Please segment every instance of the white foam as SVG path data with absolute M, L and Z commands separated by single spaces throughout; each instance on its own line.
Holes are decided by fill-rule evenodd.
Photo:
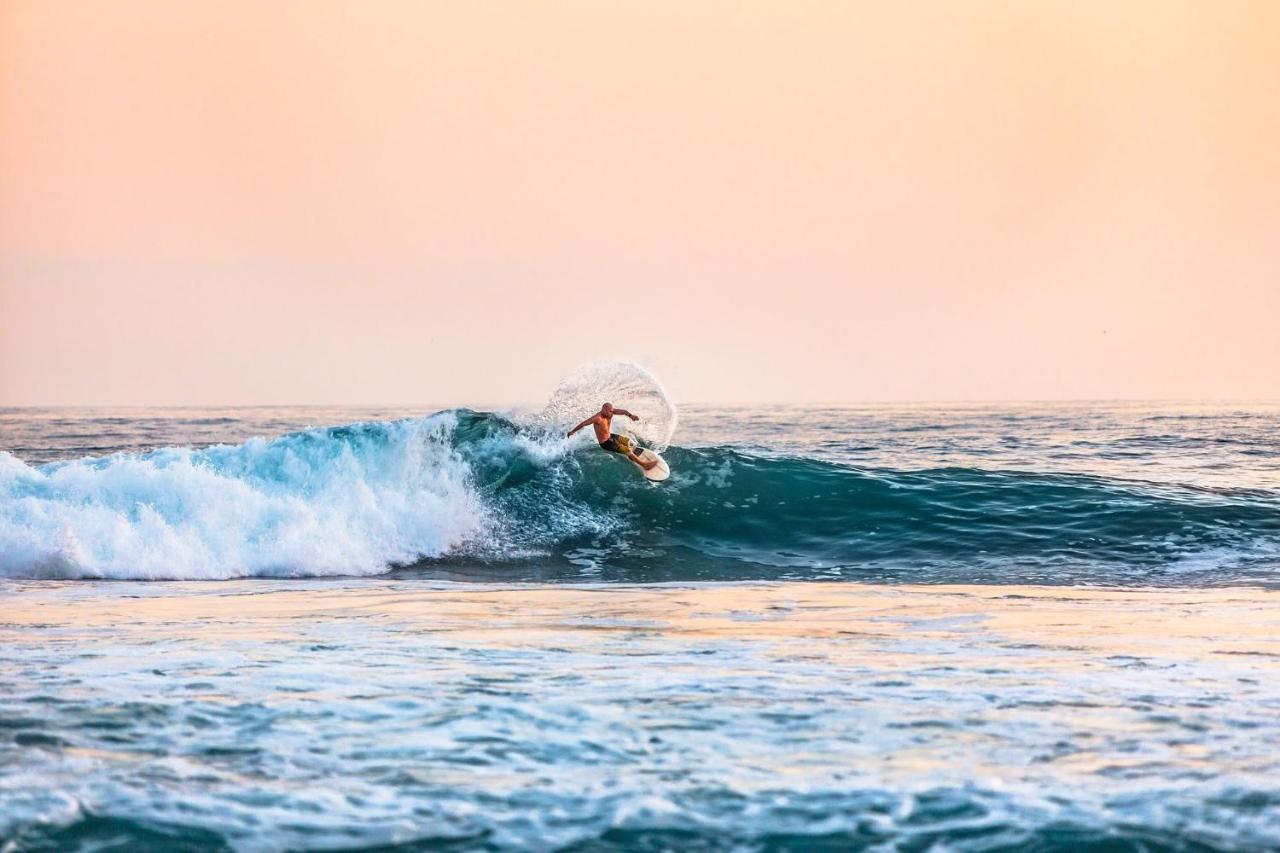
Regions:
M 140 456 L 125 454 L 33 467 L 0 452 L 0 574 L 11 577 L 90 577 L 147 579 L 188 579 L 378 573 L 392 564 L 441 555 L 482 534 L 488 522 L 483 504 L 470 483 L 469 468 L 453 451 L 447 438 L 457 419 L 447 412 L 430 418 L 307 432 L 203 450 L 167 449 Z
M 571 446 L 563 438 L 563 421 L 579 420 L 608 399 L 643 416 L 633 431 L 649 446 L 665 447 L 675 429 L 677 413 L 655 378 L 630 362 L 600 362 L 578 369 L 560 384 L 544 412 L 533 420 L 540 429 L 471 434 L 459 419 L 477 417 L 446 412 L 426 418 L 316 430 L 201 449 L 169 448 L 141 455 L 124 453 L 33 467 L 0 451 L 0 576 L 22 578 L 211 579 L 256 576 L 356 575 L 381 573 L 393 565 L 465 551 L 490 558 L 518 556 L 538 547 L 518 530 L 504 532 L 487 507 L 486 498 L 517 456 L 543 468 L 556 466 Z M 601 529 L 609 523 L 590 510 L 557 509 L 557 529 Z

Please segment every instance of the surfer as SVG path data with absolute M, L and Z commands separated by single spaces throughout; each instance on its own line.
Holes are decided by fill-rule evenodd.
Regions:
M 611 420 L 616 415 L 628 416 L 634 421 L 640 421 L 639 417 L 624 409 L 617 409 L 610 403 L 606 402 L 596 414 L 584 420 L 567 433 L 567 437 L 571 437 L 577 432 L 589 424 L 593 426 L 596 438 L 601 448 L 607 451 L 624 455 L 633 462 L 648 471 L 658 464 L 657 460 L 644 461 L 638 456 L 629 437 L 611 433 Z

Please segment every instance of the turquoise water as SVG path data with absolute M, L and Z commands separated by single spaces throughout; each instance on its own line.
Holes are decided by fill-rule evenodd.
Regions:
M 1084 404 L 1078 405 L 686 408 L 651 425 L 640 438 L 665 448 L 674 476 L 659 487 L 585 439 L 565 442 L 548 413 L 317 409 L 0 410 L 0 843 L 15 849 L 257 849 L 401 846 L 405 849 L 969 849 L 1280 850 L 1280 609 L 1280 405 Z
M 185 413 L 14 413 L 5 417 L 12 453 L 0 457 L 0 574 L 14 577 L 177 579 L 375 575 L 393 569 L 405 575 L 456 579 L 657 581 L 775 579 L 826 579 L 962 583 L 1271 584 L 1280 563 L 1280 408 L 1270 406 L 1199 408 L 1061 406 L 939 409 L 692 409 L 666 455 L 677 474 L 657 488 L 583 436 L 571 442 L 536 418 L 461 410 L 411 417 L 385 412 L 301 411 L 280 410 Z M 342 426 L 305 429 L 327 419 Z

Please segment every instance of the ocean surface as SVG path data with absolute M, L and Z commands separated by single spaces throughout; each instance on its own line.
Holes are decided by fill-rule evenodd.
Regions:
M 1280 850 L 1280 404 L 1134 403 L 820 407 L 676 407 L 642 376 L 609 376 L 559 391 L 547 406 L 516 410 L 297 408 L 0 411 L 0 850 L 273 849 L 534 850 Z M 648 484 L 627 461 L 562 433 L 608 394 L 642 416 L 634 435 L 663 451 L 674 473 L 666 484 Z

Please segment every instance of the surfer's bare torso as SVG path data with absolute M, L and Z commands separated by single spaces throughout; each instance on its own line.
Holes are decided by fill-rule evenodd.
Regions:
M 628 437 L 611 433 L 611 424 L 614 416 L 619 415 L 629 417 L 634 421 L 638 421 L 639 417 L 624 409 L 615 408 L 609 403 L 604 403 L 599 412 L 584 420 L 567 433 L 569 438 L 587 425 L 592 425 L 597 440 L 602 449 L 624 455 L 645 470 L 651 470 L 658 462 L 642 460 L 637 454 L 636 449 Z

